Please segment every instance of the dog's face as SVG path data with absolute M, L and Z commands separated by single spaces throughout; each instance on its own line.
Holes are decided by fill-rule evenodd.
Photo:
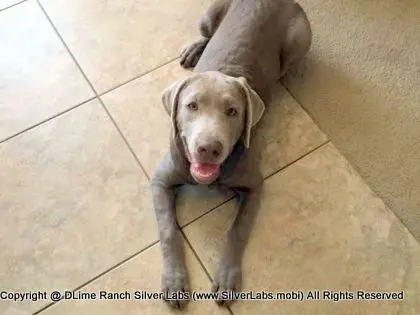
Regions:
M 179 134 L 183 140 L 185 152 L 193 167 L 194 172 L 192 174 L 198 182 L 204 182 L 213 181 L 218 173 L 219 166 L 228 157 L 237 141 L 238 141 L 243 132 L 245 122 L 246 102 L 245 96 L 242 92 L 239 85 L 231 79 L 207 76 L 203 76 L 199 79 L 194 80 L 180 92 L 178 104 L 176 121 Z
M 174 83 L 163 93 L 163 102 L 171 114 L 173 125 L 173 136 L 180 136 L 183 143 L 185 154 L 191 165 L 190 170 L 192 176 L 198 183 L 209 184 L 216 180 L 220 172 L 220 166 L 232 152 L 233 148 L 243 135 L 246 148 L 249 144 L 249 137 L 250 129 L 260 118 L 264 109 L 264 104 L 255 92 L 251 89 L 243 78 L 234 78 L 218 72 L 205 72 Z

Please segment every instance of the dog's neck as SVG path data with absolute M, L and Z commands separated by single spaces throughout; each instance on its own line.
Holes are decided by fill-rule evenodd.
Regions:
M 187 158 L 185 154 L 185 152 L 183 142 L 180 135 L 178 134 L 177 134 L 170 143 L 170 152 L 173 162 L 177 165 L 183 166 L 188 173 L 189 175 L 189 169 L 190 163 Z
M 234 147 L 231 153 L 221 166 L 221 173 L 219 177 L 228 178 L 232 176 L 234 174 L 236 167 L 244 154 L 246 149 L 242 141 L 243 140 L 239 140 Z

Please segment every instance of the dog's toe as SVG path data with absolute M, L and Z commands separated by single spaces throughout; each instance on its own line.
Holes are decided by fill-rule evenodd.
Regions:
M 189 300 L 189 294 L 186 273 L 175 272 L 173 273 L 164 274 L 162 280 L 162 291 L 164 300 L 173 308 L 181 309 L 185 307 Z
M 212 291 L 216 293 L 216 297 L 215 301 L 218 305 L 223 306 L 227 306 L 236 300 L 235 293 L 240 289 L 242 277 L 240 267 L 227 265 L 221 265 L 216 273 L 214 281 L 212 285 Z
M 198 62 L 198 61 L 206 46 L 209 40 L 209 39 L 205 38 L 201 38 L 201 39 L 184 48 L 181 53 L 180 64 L 185 68 L 191 68 L 195 66 Z

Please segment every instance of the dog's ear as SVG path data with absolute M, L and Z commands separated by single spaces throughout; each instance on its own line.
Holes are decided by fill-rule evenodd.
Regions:
M 236 79 L 239 83 L 244 91 L 246 96 L 246 114 L 244 132 L 244 143 L 246 148 L 249 148 L 251 132 L 251 128 L 256 125 L 261 118 L 265 109 L 265 104 L 258 95 L 249 85 L 245 77 L 240 77 Z
M 171 118 L 172 126 L 172 136 L 175 138 L 178 132 L 177 128 L 177 124 L 176 120 L 178 108 L 179 96 L 184 87 L 188 84 L 190 78 L 186 78 L 177 81 L 173 83 L 163 91 L 162 96 L 162 102 L 168 114 Z

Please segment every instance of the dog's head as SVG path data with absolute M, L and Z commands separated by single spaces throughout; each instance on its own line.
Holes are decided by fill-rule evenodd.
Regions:
M 191 165 L 190 170 L 192 176 L 198 183 L 209 184 L 216 180 L 219 175 L 221 165 L 231 153 L 237 141 L 243 141 L 245 148 L 249 147 L 251 129 L 261 118 L 265 107 L 263 102 L 247 83 L 245 78 L 235 78 L 216 71 L 211 71 L 193 75 L 185 79 L 175 82 L 164 91 L 162 97 L 163 103 L 171 117 L 173 129 L 172 136 L 182 138 L 185 154 Z

